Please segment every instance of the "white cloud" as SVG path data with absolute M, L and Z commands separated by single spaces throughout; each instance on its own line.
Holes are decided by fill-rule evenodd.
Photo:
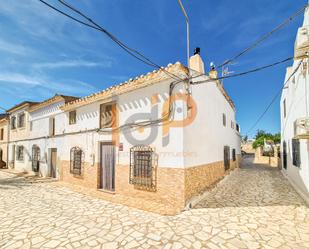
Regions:
M 5 52 L 20 55 L 29 55 L 33 53 L 33 50 L 25 46 L 19 44 L 15 44 L 11 42 L 10 42 L 0 39 L 0 50 Z
M 41 85 L 42 83 L 37 78 L 21 74 L 15 73 L 0 73 L 0 84 L 3 83 L 9 83 L 21 85 L 25 85 L 32 86 Z
M 14 73 L 0 73 L 0 86 L 4 86 L 8 89 L 13 88 L 11 89 L 16 89 L 16 87 L 24 92 L 31 90 L 35 96 L 36 90 L 46 89 L 54 93 L 66 94 L 75 95 L 86 95 L 98 91 L 95 87 L 87 83 L 81 81 L 68 79 L 59 80 L 55 81 L 46 77 L 42 76 L 36 76 L 24 74 Z
M 72 60 L 70 61 L 65 61 L 51 62 L 37 63 L 33 64 L 33 67 L 39 69 L 54 69 L 63 68 L 82 67 L 101 67 L 108 68 L 112 66 L 112 62 L 110 61 L 106 61 L 102 63 L 89 61 L 81 60 Z

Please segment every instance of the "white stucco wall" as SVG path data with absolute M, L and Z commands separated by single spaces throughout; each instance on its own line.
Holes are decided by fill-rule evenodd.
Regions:
M 295 136 L 294 127 L 294 123 L 297 119 L 307 117 L 308 119 L 309 101 L 309 78 L 308 69 L 305 71 L 302 65 L 295 75 L 287 84 L 282 93 L 281 102 L 281 127 L 282 141 L 281 148 L 283 148 L 283 142 L 285 141 L 287 145 L 287 171 L 282 167 L 284 173 L 288 175 L 291 180 L 305 193 L 309 196 L 309 141 L 304 139 L 300 140 L 301 158 L 301 166 L 297 167 L 293 165 L 292 148 L 292 140 Z M 294 62 L 292 67 L 287 69 L 286 81 L 295 70 L 299 64 L 300 60 Z M 284 100 L 286 103 L 286 117 L 284 117 Z M 304 61 L 308 63 L 308 58 Z
M 293 165 L 292 143 L 292 139 L 296 136 L 294 123 L 297 119 L 304 118 L 309 118 L 309 71 L 308 73 L 309 62 L 308 58 L 305 57 L 302 62 L 301 58 L 295 60 L 292 66 L 287 69 L 285 80 L 286 84 L 283 90 L 280 103 L 281 109 L 281 134 L 282 138 L 281 145 L 281 152 L 283 152 L 283 142 L 286 142 L 287 146 L 287 170 L 282 166 L 283 173 L 287 175 L 290 180 L 298 189 L 302 193 L 309 199 L 309 139 L 300 139 L 300 150 L 301 164 L 299 168 Z M 309 47 L 309 8 L 306 8 L 303 26 L 298 29 L 295 44 L 295 56 L 304 56 Z M 302 64 L 293 76 L 292 75 L 298 67 L 301 61 Z M 284 114 L 284 102 L 286 107 L 286 117 Z
M 163 146 L 162 127 L 156 125 L 151 127 L 147 127 L 142 131 L 136 128 L 124 130 L 119 133 L 119 142 L 123 144 L 124 151 L 116 151 L 117 158 L 116 159 L 118 164 L 129 164 L 130 160 L 130 156 L 129 152 L 131 147 L 138 144 L 150 145 L 158 154 L 158 164 L 163 167 L 174 167 L 183 168 L 183 157 L 178 155 L 183 151 L 183 133 L 181 128 L 174 129 L 172 132 L 172 138 L 167 146 Z M 112 100 L 117 102 L 119 111 L 119 126 L 133 121 L 128 121 L 133 115 L 143 113 L 142 120 L 148 119 L 151 113 L 151 120 L 156 120 L 162 117 L 162 108 L 165 102 L 168 101 L 169 86 L 172 80 L 165 80 L 167 81 L 143 88 L 136 91 L 118 96 Z M 112 141 L 112 137 L 110 132 L 99 133 L 95 132 L 83 133 L 77 135 L 67 136 L 62 147 L 66 152 L 63 156 L 62 160 L 69 160 L 69 149 L 75 146 L 81 147 L 85 152 L 85 160 L 88 162 L 99 162 L 100 158 L 99 151 L 99 142 L 105 142 Z M 68 120 L 69 111 L 65 113 L 66 121 L 64 122 L 65 132 L 76 132 L 95 129 L 99 129 L 99 117 L 100 105 L 106 101 L 99 101 L 94 103 L 80 107 L 76 109 L 77 115 L 77 123 L 73 125 L 69 125 Z M 157 108 L 152 109 L 151 98 L 157 94 L 158 98 Z M 138 141 L 134 143 L 128 139 L 129 132 Z M 152 130 L 156 134 L 151 140 L 147 140 Z M 183 119 L 183 113 L 176 113 L 176 118 Z M 181 83 L 174 91 L 183 90 L 183 85 Z M 182 107 L 183 102 L 177 102 L 176 107 Z M 107 132 L 111 129 L 105 129 Z
M 210 83 L 201 84 L 192 86 L 192 96 L 197 105 L 197 116 L 192 124 L 184 128 L 184 149 L 187 155 L 185 158 L 185 167 L 196 166 L 216 162 L 223 161 L 224 157 L 224 146 L 229 146 L 231 159 L 232 159 L 232 149 L 236 149 L 236 153 L 237 155 L 241 154 L 240 143 L 240 136 L 236 129 L 236 115 L 235 111 L 219 89 L 215 82 Z M 226 116 L 226 126 L 223 125 L 223 112 Z M 197 81 L 208 79 L 205 77 L 201 77 L 195 81 Z M 234 128 L 231 127 L 231 120 L 234 124 Z

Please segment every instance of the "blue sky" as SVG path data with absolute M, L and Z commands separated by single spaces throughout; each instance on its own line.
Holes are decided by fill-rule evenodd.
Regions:
M 80 25 L 53 11 L 36 0 L 26 0 L 20 1 L 0 0 L 0 106 L 6 108 L 25 100 L 41 101 L 58 93 L 80 96 L 84 96 L 130 78 L 154 70 L 125 53 L 104 35 Z M 191 22 L 191 41 L 192 49 L 199 45 L 207 70 L 210 62 L 221 63 L 252 43 L 261 35 L 269 31 L 302 6 L 306 4 L 306 0 L 241 0 L 237 1 L 219 0 L 215 1 L 205 0 L 183 1 Z M 86 0 L 74 1 L 68 1 L 82 10 L 128 45 L 137 49 L 160 65 L 165 65 L 179 61 L 186 64 L 186 46 L 184 18 L 176 0 Z M 285 68 L 292 63 L 287 64 L 243 77 L 225 80 L 224 85 L 235 103 L 237 110 L 237 118 L 243 132 L 247 131 L 271 100 L 283 83 L 285 74 Z M 255 50 L 240 58 L 235 65 L 231 66 L 230 71 L 239 72 L 280 60 L 293 55 L 293 49 L 296 33 L 303 20 L 302 15 L 286 28 L 273 36 Z M 279 99 L 256 128 L 276 132 L 280 130 Z M 59 6 L 55 0 L 48 1 Z

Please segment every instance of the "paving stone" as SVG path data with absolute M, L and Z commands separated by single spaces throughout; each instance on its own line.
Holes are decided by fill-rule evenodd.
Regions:
M 190 248 L 235 249 L 248 248 L 252 249 L 265 248 L 309 248 L 309 211 L 304 202 L 278 170 L 262 165 L 255 165 L 245 162 L 245 166 L 232 172 L 214 188 L 207 192 L 202 200 L 192 209 L 174 216 L 162 216 L 115 204 L 76 192 L 72 189 L 64 186 L 60 183 L 39 183 L 31 184 L 21 178 L 15 178 L 0 171 L 1 190 L 0 195 L 0 248 L 32 249 L 51 248 L 64 248 L 68 249 L 79 248 L 113 249 L 120 248 L 156 248 L 175 249 Z M 10 183 L 6 183 L 6 179 L 10 179 Z

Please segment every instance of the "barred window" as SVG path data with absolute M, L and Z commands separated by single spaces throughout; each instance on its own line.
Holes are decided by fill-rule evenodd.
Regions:
M 16 155 L 16 160 L 21 161 L 25 160 L 24 159 L 24 147 L 22 146 L 17 146 Z
M 69 123 L 70 125 L 75 124 L 76 124 L 76 111 L 70 111 L 69 114 Z
M 81 175 L 82 173 L 82 167 L 84 154 L 82 150 L 78 147 L 73 147 L 70 152 L 70 173 L 76 175 Z
M 232 155 L 233 161 L 236 161 L 236 149 L 233 149 L 232 151 Z
M 300 167 L 301 163 L 300 152 L 300 140 L 298 139 L 292 139 L 292 147 L 293 161 L 293 165 L 297 167 Z
M 16 118 L 14 115 L 11 119 L 11 128 L 12 130 L 16 129 Z
M 156 191 L 156 172 L 154 162 L 154 153 L 152 147 L 146 146 L 141 145 L 139 146 L 135 146 L 130 149 L 130 184 L 132 184 L 150 191 Z
M 23 113 L 19 115 L 18 118 L 18 127 L 21 128 L 25 126 L 25 114 Z

